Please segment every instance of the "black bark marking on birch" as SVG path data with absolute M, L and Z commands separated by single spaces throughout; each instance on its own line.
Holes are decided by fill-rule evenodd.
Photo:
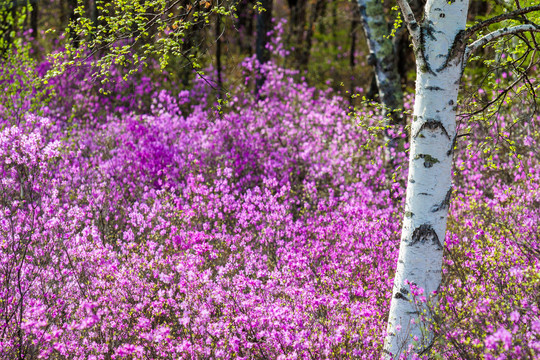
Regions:
M 407 300 L 408 300 L 406 296 L 400 292 L 396 292 L 396 295 L 395 293 L 394 298 L 398 299 Z
M 407 311 L 406 313 L 409 315 L 418 315 L 419 313 L 419 311 Z
M 415 181 L 416 180 L 412 179 L 407 180 L 411 183 L 415 183 Z
M 437 235 L 435 231 L 431 225 L 427 224 L 423 224 L 416 228 L 413 233 L 411 241 L 408 245 L 413 246 L 419 243 L 419 244 L 424 245 L 429 242 L 437 246 L 437 250 L 442 250 L 443 248 Z
M 426 32 L 425 33 L 431 40 L 435 41 L 437 40 L 434 34 L 434 33 L 441 32 L 434 29 L 436 28 L 433 26 L 433 22 L 429 20 L 426 25 L 422 26 L 422 32 Z
M 377 58 L 375 54 L 374 53 L 370 53 L 367 58 L 367 64 L 371 66 L 375 66 L 377 63 Z
M 417 138 L 424 129 L 432 130 L 441 129 L 441 130 L 446 137 L 450 140 L 450 137 L 447 131 L 441 121 L 434 119 L 426 119 L 426 121 L 422 124 L 420 128 L 415 135 L 414 138 Z
M 409 218 L 413 217 L 414 215 L 415 214 L 410 211 L 405 211 L 405 216 Z
M 435 75 L 435 74 L 431 68 L 426 57 L 425 52 L 426 41 L 424 32 L 425 25 L 423 24 L 421 25 L 420 26 L 420 43 L 419 48 L 415 50 L 415 56 L 418 58 L 423 59 L 422 64 L 419 68 L 420 71 L 424 73 L 429 73 L 433 75 Z M 418 52 L 420 53 L 416 54 Z
M 449 208 L 451 196 L 452 194 L 452 188 L 450 188 L 447 192 L 445 197 L 441 203 L 441 204 L 433 206 L 431 210 L 431 212 L 436 212 L 442 209 Z
M 435 164 L 440 162 L 439 160 L 435 158 L 430 155 L 426 154 L 418 154 L 420 155 L 416 155 L 415 160 L 420 159 L 424 159 L 424 164 L 423 164 L 425 168 L 430 168 Z
M 453 139 L 449 150 L 447 152 L 447 156 L 451 156 L 453 154 L 455 145 L 456 145 L 457 139 L 457 134 L 455 134 Z
M 408 295 L 409 291 L 406 289 L 402 287 L 401 289 L 400 287 L 400 292 L 401 292 L 406 295 Z
M 449 65 L 451 61 L 463 54 L 465 50 L 466 44 L 464 40 L 465 30 L 460 30 L 456 35 L 454 39 L 453 43 L 449 50 L 445 61 L 441 67 L 436 71 L 441 71 L 445 69 Z
M 395 355 L 386 349 L 383 349 L 382 351 L 387 354 L 391 356 L 393 358 L 394 356 Z
M 451 106 L 454 105 L 454 101 L 452 100 L 450 100 L 448 104 Z
M 428 86 L 427 85 L 426 90 L 433 91 L 440 91 L 444 90 L 444 89 L 437 86 Z
M 422 192 L 420 192 L 422 193 L 419 193 L 419 195 L 432 196 L 434 195 L 428 193 Z

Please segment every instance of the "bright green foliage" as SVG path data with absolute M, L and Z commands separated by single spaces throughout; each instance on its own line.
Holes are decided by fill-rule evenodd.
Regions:
M 184 58 L 195 71 L 201 70 L 196 53 L 190 51 L 200 45 L 191 41 L 194 33 L 209 25 L 211 20 L 217 17 L 231 16 L 235 10 L 236 1 L 228 0 L 214 2 L 206 0 L 141 0 L 137 1 L 127 0 L 113 0 L 109 1 L 97 0 L 97 21 L 93 21 L 89 15 L 90 11 L 85 8 L 84 1 L 78 0 L 78 6 L 75 11 L 77 20 L 71 23 L 67 31 L 72 40 L 66 44 L 66 52 L 54 56 L 58 67 L 49 75 L 54 76 L 71 66 L 79 66 L 88 59 L 98 68 L 95 77 L 106 83 L 111 67 L 120 66 L 129 69 L 129 73 L 134 73 L 142 66 L 147 66 L 149 59 L 156 59 L 163 70 L 173 58 Z
M 23 122 L 24 115 L 28 113 L 37 114 L 41 114 L 43 106 L 48 103 L 52 95 L 52 89 L 46 83 L 36 72 L 36 62 L 30 56 L 30 46 L 26 44 L 24 45 L 18 44 L 12 46 L 0 62 L 2 69 L 0 72 L 0 82 L 3 86 L 0 95 L 0 116 L 10 120 L 13 125 Z
M 466 113 L 465 118 L 472 123 L 481 122 L 488 128 L 500 114 L 501 110 L 521 103 L 520 108 L 526 108 L 535 111 L 540 103 L 537 98 L 540 87 L 533 79 L 528 79 L 531 72 L 535 70 L 539 62 L 537 54 L 540 42 L 540 33 L 527 33 L 502 37 L 488 45 L 485 49 L 478 52 L 469 60 L 475 64 L 466 68 L 466 79 L 471 75 L 470 91 L 465 90 L 466 97 L 463 101 L 462 113 Z M 540 23 L 540 11 L 534 11 L 522 16 L 492 24 L 486 27 L 479 32 L 476 39 L 497 30 L 530 23 Z M 489 12 L 485 15 L 478 15 L 470 26 L 490 18 L 516 10 L 515 4 L 502 2 L 493 3 Z M 521 118 L 514 114 L 512 121 L 508 126 L 512 126 L 523 118 L 528 118 L 532 114 L 520 114 Z M 520 1 L 521 9 L 538 4 L 538 0 Z M 486 150 L 493 145 L 494 139 L 488 138 L 485 144 Z M 503 135 L 505 128 L 499 132 L 500 140 L 507 141 Z M 515 146 L 509 143 L 509 150 L 515 153 Z
M 17 125 L 23 122 L 25 114 L 30 113 L 40 115 L 42 107 L 50 100 L 52 92 L 46 81 L 41 78 L 36 71 L 36 61 L 31 55 L 32 49 L 23 33 L 26 16 L 32 9 L 29 3 L 13 7 L 16 2 L 8 1 L 2 1 L 0 5 L 0 27 L 0 83 L 2 87 L 0 94 L 0 116 Z
M 19 35 L 23 27 L 23 25 L 26 19 L 26 15 L 27 11 L 26 6 L 22 6 L 16 7 L 14 1 L 0 0 L 0 54 L 6 54 L 12 45 L 20 44 L 22 40 Z

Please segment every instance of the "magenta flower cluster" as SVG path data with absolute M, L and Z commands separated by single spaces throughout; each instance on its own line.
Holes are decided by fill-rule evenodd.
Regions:
M 395 153 L 394 167 L 384 164 L 385 150 L 374 141 L 368 127 L 380 121 L 380 114 L 362 110 L 363 125 L 347 114 L 342 99 L 293 81 L 289 71 L 266 65 L 266 82 L 258 99 L 240 85 L 220 112 L 207 101 L 211 91 L 202 79 L 177 95 L 159 88 L 148 78 L 139 78 L 131 84 L 112 81 L 109 95 L 97 94 L 81 73 L 65 75 L 54 82 L 55 96 L 40 116 L 28 112 L 18 124 L 4 115 L 0 120 L 0 353 L 7 358 L 44 359 L 290 359 L 379 358 L 382 346 L 400 236 L 400 225 L 406 175 L 406 152 Z M 456 187 L 447 243 L 447 274 L 439 305 L 429 310 L 439 313 L 435 331 L 459 344 L 477 340 L 476 351 L 498 359 L 539 350 L 538 287 L 539 184 L 538 157 L 512 162 L 501 153 L 498 172 L 487 172 L 486 158 L 463 149 L 457 154 Z M 439 344 L 436 351 L 459 354 L 459 346 Z M 479 309 L 472 318 L 461 317 L 473 303 Z M 509 292 L 516 281 L 520 285 L 519 300 Z M 527 139 L 533 148 L 539 140 L 531 135 Z M 501 296 L 513 305 L 500 308 Z M 535 117 L 530 127 L 540 125 Z

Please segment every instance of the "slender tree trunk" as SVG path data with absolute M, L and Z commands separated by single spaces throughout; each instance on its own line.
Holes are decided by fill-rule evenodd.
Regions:
M 236 37 L 236 41 L 237 45 L 240 50 L 240 53 L 248 53 L 250 57 L 253 53 L 252 38 L 254 30 L 253 25 L 254 21 L 253 6 L 252 2 L 249 0 L 242 0 L 237 3 L 236 10 L 236 27 L 238 31 L 238 36 Z
M 270 53 L 266 47 L 269 41 L 269 37 L 268 34 L 271 29 L 272 11 L 272 0 L 261 0 L 262 6 L 265 10 L 257 14 L 257 27 L 256 50 L 256 56 L 260 66 L 270 60 Z M 264 83 L 266 79 L 264 74 L 259 71 L 257 80 L 256 81 L 256 86 L 255 91 L 258 95 L 260 89 Z
M 370 52 L 368 63 L 374 67 L 380 101 L 384 107 L 383 111 L 384 117 L 389 117 L 392 123 L 399 123 L 402 121 L 403 97 L 401 86 L 401 80 L 397 68 L 397 59 L 395 55 L 392 41 L 389 37 L 390 33 L 389 27 L 385 17 L 383 5 L 380 0 L 358 0 L 360 12 L 360 17 L 364 30 Z
M 221 44 L 222 27 L 221 24 L 221 16 L 217 13 L 216 25 L 215 29 L 216 43 L 216 62 L 217 80 L 218 94 L 218 98 L 222 98 L 222 90 L 223 86 L 222 79 L 222 74 L 221 51 L 222 53 Z
M 97 1 L 99 0 L 90 0 L 90 18 L 93 24 L 93 26 L 97 27 L 98 23 L 98 18 L 99 14 L 97 6 Z
M 77 7 L 77 0 L 68 0 L 69 14 L 69 19 L 70 23 L 74 23 L 78 20 L 78 16 L 75 12 L 75 11 Z M 74 29 L 70 24 L 69 29 L 70 27 L 70 38 L 75 48 L 79 47 L 80 42 L 78 34 L 74 34 Z
M 32 35 L 36 40 L 38 36 L 38 10 L 39 12 L 38 1 L 33 0 L 35 1 L 30 1 L 30 2 L 32 9 L 30 16 L 30 24 L 32 31 Z
M 357 36 L 357 31 L 359 23 L 359 9 L 358 4 L 353 2 L 351 5 L 353 8 L 353 17 L 351 21 L 351 28 L 350 32 L 351 36 L 351 43 L 349 57 L 349 63 L 351 70 L 351 74 L 354 74 L 355 74 L 356 58 L 355 59 Z M 354 75 L 351 77 L 350 88 L 350 95 L 351 95 L 349 99 L 351 108 L 354 104 L 354 97 L 352 96 L 355 92 L 355 84 L 356 84 Z
M 310 20 L 308 24 L 308 27 L 305 33 L 305 38 L 300 52 L 299 53 L 299 64 L 301 70 L 307 70 L 308 65 L 311 52 L 311 49 L 313 40 L 313 36 L 315 28 L 315 24 L 318 18 L 322 11 L 324 2 L 326 0 L 317 0 L 313 6 L 311 10 Z
M 334 50 L 338 48 L 338 36 L 337 32 L 338 26 L 338 18 L 337 11 L 338 5 L 337 0 L 333 0 L 332 3 L 332 37 Z M 338 60 L 337 56 L 337 52 L 335 60 Z
M 423 296 L 434 302 L 440 283 L 447 217 L 452 188 L 451 181 L 452 158 L 456 137 L 456 107 L 460 80 L 463 68 L 464 47 L 461 41 L 461 32 L 465 29 L 468 5 L 468 0 L 449 2 L 445 0 L 427 0 L 423 24 L 409 24 L 417 59 L 417 74 L 414 113 L 411 129 L 409 170 L 405 209 L 397 269 L 395 277 L 386 339 L 384 347 L 385 359 L 396 359 L 411 346 L 414 353 L 419 353 L 433 342 L 429 325 L 431 319 L 420 319 L 418 309 L 412 300 L 415 285 L 424 290 Z
M 293 53 L 294 59 L 294 67 L 300 68 L 302 64 L 302 59 L 304 52 L 303 48 L 304 42 L 304 34 L 306 27 L 306 18 L 307 0 L 288 0 L 288 4 L 290 9 L 290 16 L 288 40 L 292 40 L 293 45 L 295 49 Z

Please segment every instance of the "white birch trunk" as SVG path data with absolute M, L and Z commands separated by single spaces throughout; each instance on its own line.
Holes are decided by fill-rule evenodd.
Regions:
M 427 0 L 424 21 L 420 26 L 406 12 L 407 5 L 400 4 L 413 38 L 417 60 L 416 95 L 411 129 L 409 170 L 404 219 L 397 268 L 395 277 L 383 357 L 387 359 L 396 359 L 412 345 L 414 353 L 419 353 L 431 343 L 432 337 L 427 322 L 420 322 L 418 310 L 412 301 L 410 286 L 406 284 L 405 279 L 423 289 L 427 299 L 440 286 L 443 252 L 449 203 L 452 189 L 451 180 L 453 149 L 456 137 L 456 110 L 459 85 L 463 67 L 464 47 L 461 41 L 461 34 L 465 27 L 469 0 Z
M 392 40 L 390 38 L 390 30 L 387 22 L 385 16 L 383 4 L 380 0 L 357 0 L 360 14 L 360 18 L 364 31 L 370 53 L 368 60 L 368 64 L 374 67 L 375 75 L 380 101 L 383 106 L 383 114 L 387 128 L 384 131 L 384 135 L 387 146 L 385 149 L 386 162 L 392 162 L 392 153 L 389 149 L 395 149 L 398 144 L 398 139 L 390 136 L 389 127 L 403 122 L 403 95 L 401 87 L 401 79 L 397 69 L 397 63 L 396 54 Z
M 403 96 L 401 88 L 401 81 L 400 76 L 397 70 L 397 61 L 393 43 L 390 37 L 390 30 L 387 22 L 385 18 L 384 7 L 380 0 L 357 0 L 360 12 L 360 17 L 370 52 L 368 59 L 368 64 L 374 67 L 375 75 L 379 93 L 380 101 L 383 106 L 383 113 L 385 117 L 390 116 L 395 123 L 400 122 L 403 105 Z

